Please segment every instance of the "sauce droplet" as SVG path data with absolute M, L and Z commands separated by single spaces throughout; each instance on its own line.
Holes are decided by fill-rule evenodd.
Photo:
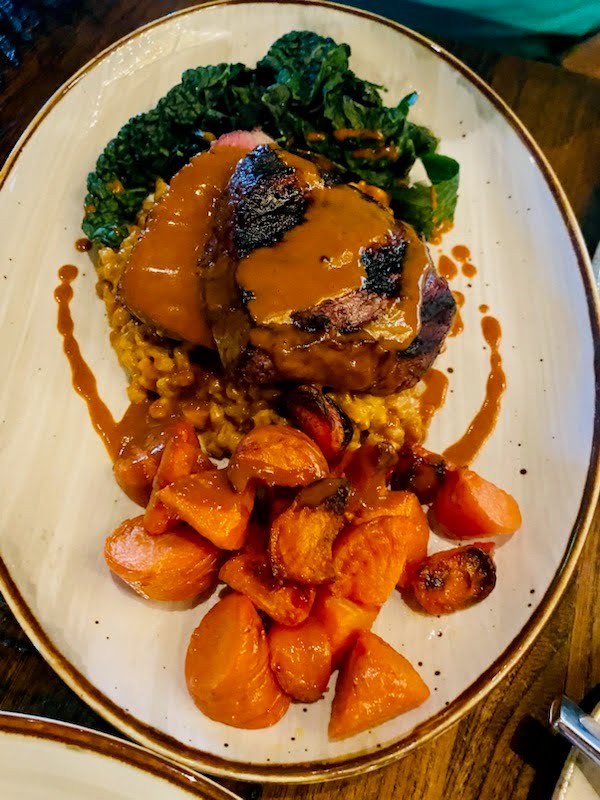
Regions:
M 359 128 L 341 128 L 334 131 L 333 136 L 337 141 L 342 142 L 350 138 L 357 139 L 368 139 L 376 141 L 384 141 L 384 136 L 381 131 Z
M 482 314 L 486 314 L 489 310 L 489 306 L 486 304 L 482 304 L 479 306 L 479 310 Z
M 461 308 L 463 307 L 465 300 L 465 295 L 458 291 L 453 291 L 453 295 L 456 302 L 456 311 L 452 327 L 449 336 L 454 337 L 460 334 L 464 329 L 464 324 L 461 313 Z
M 484 401 L 473 419 L 464 435 L 455 443 L 446 449 L 443 454 L 447 460 L 459 466 L 465 466 L 471 463 L 494 429 L 500 409 L 501 399 L 506 387 L 506 378 L 502 366 L 502 361 L 499 351 L 499 346 L 501 338 L 501 327 L 497 319 L 491 316 L 484 316 L 481 322 L 482 331 L 486 342 L 490 348 L 490 370 L 488 376 Z
M 460 262 L 467 261 L 470 257 L 470 252 L 469 248 L 464 245 L 456 245 L 452 248 L 451 253 L 454 258 Z
M 477 273 L 477 268 L 471 263 L 470 258 L 471 256 L 469 248 L 463 245 L 455 245 L 451 251 L 452 255 L 456 260 L 460 262 L 462 274 L 469 279 L 474 277 Z
M 86 252 L 90 250 L 92 246 L 92 242 L 86 237 L 82 237 L 75 242 L 75 249 L 80 252 Z
M 437 272 L 438 270 L 439 275 L 449 281 L 456 277 L 458 273 L 458 269 L 454 261 L 449 257 L 445 255 L 441 255 L 438 261 Z
M 423 376 L 421 380 L 425 387 L 419 399 L 420 407 L 420 415 L 425 426 L 426 426 L 431 418 L 444 404 L 448 385 L 448 379 L 445 374 L 431 367 Z

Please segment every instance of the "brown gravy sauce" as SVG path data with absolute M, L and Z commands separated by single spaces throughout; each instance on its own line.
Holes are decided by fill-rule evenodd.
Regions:
M 203 252 L 213 230 L 212 219 L 216 203 L 241 157 L 246 154 L 247 149 L 233 146 L 220 146 L 196 156 L 173 177 L 169 188 L 152 209 L 146 227 L 132 252 L 122 277 L 119 289 L 121 299 L 135 315 L 171 335 L 192 343 L 214 348 L 213 338 L 205 316 L 204 305 L 198 279 L 198 257 Z
M 431 418 L 444 404 L 449 381 L 446 375 L 440 371 L 434 368 L 430 368 L 423 376 L 421 380 L 425 387 L 419 399 L 420 409 L 420 415 L 426 427 Z
M 477 270 L 476 266 L 470 262 L 471 254 L 469 248 L 464 245 L 457 245 L 452 248 L 451 253 L 454 258 L 461 264 L 461 270 L 463 275 L 469 279 L 475 277 Z
M 79 252 L 86 252 L 90 250 L 92 246 L 92 242 L 86 237 L 82 237 L 75 241 L 75 249 Z
M 484 316 L 481 321 L 482 332 L 485 340 L 490 348 L 490 368 L 487 381 L 484 401 L 473 419 L 464 435 L 455 443 L 446 449 L 443 454 L 444 458 L 458 466 L 465 466 L 471 463 L 494 429 L 500 409 L 501 399 L 506 387 L 506 379 L 499 350 L 501 338 L 501 326 L 497 319 L 491 316 Z
M 291 310 L 311 308 L 329 297 L 335 297 L 360 288 L 366 273 L 360 259 L 360 251 L 364 241 L 383 242 L 390 233 L 394 222 L 390 211 L 366 200 L 361 193 L 347 186 L 342 185 L 329 188 L 315 188 L 311 194 L 312 202 L 307 208 L 304 222 L 288 231 L 280 242 L 269 248 L 259 248 L 240 261 L 237 270 L 237 282 L 255 296 L 247 304 L 248 311 L 259 325 L 290 322 Z
M 368 139 L 376 141 L 384 141 L 384 136 L 381 131 L 359 128 L 357 129 L 345 128 L 334 131 L 333 136 L 337 141 L 342 142 L 350 138 L 361 139 Z
M 479 305 L 479 310 L 482 314 L 486 314 L 489 310 L 489 306 L 486 304 L 483 304 Z
M 131 404 L 120 421 L 116 421 L 99 394 L 95 377 L 89 366 L 83 357 L 74 334 L 74 325 L 70 305 L 73 295 L 72 283 L 78 275 L 78 269 L 71 265 L 63 265 L 58 272 L 60 283 L 53 293 L 58 307 L 57 329 L 63 340 L 63 349 L 70 366 L 73 386 L 75 390 L 86 403 L 93 427 L 102 440 L 112 460 L 116 458 L 123 446 L 130 441 L 144 439 L 149 429 L 160 424 L 165 425 L 164 420 L 158 423 L 150 418 L 148 414 L 149 402 Z
M 361 288 L 366 277 L 361 255 L 364 242 L 383 243 L 390 235 L 395 220 L 390 210 L 366 200 L 363 193 L 346 185 L 329 187 L 314 185 L 313 165 L 287 153 L 281 156 L 304 175 L 308 186 L 312 184 L 311 203 L 306 210 L 304 222 L 288 231 L 280 242 L 271 247 L 254 250 L 237 264 L 236 279 L 241 287 L 252 295 L 245 307 L 259 326 L 290 323 L 293 311 L 311 308 L 329 298 L 338 297 Z M 419 305 L 422 281 L 428 265 L 426 248 L 414 231 L 407 226 L 408 244 L 403 266 L 402 296 L 373 327 L 366 326 L 366 330 L 377 338 L 386 338 L 401 343 L 412 340 L 419 330 Z
M 437 270 L 439 275 L 449 281 L 455 278 L 459 272 L 456 263 L 451 258 L 446 255 L 441 255 L 438 260 Z
M 394 161 L 398 159 L 400 152 L 399 148 L 393 144 L 375 149 L 365 148 L 359 148 L 352 151 L 354 157 L 372 161 L 384 158 Z
M 362 180 L 355 183 L 351 184 L 365 194 L 366 194 L 384 206 L 389 206 L 391 201 L 390 195 L 384 190 L 371 184 L 368 184 L 366 181 Z
M 464 323 L 462 317 L 461 310 L 465 302 L 465 295 L 459 291 L 453 291 L 452 293 L 456 302 L 456 311 L 453 323 L 449 335 L 451 337 L 458 336 L 464 329 Z

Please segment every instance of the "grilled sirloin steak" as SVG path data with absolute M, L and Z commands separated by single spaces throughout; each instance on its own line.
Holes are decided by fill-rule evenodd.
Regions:
M 452 323 L 456 305 L 445 280 L 436 274 L 424 244 L 410 227 L 395 220 L 390 212 L 358 189 L 339 184 L 333 172 L 270 145 L 260 145 L 239 162 L 217 209 L 215 231 L 201 264 L 207 310 L 213 333 L 224 366 L 240 379 L 258 383 L 297 381 L 326 385 L 337 389 L 385 394 L 414 385 L 435 359 Z

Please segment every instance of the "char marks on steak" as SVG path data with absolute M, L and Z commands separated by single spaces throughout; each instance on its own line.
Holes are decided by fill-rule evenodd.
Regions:
M 275 149 L 262 145 L 253 150 L 249 155 L 241 160 L 229 185 L 228 192 L 228 203 L 233 215 L 233 258 L 238 259 L 245 257 L 256 248 L 270 246 L 280 241 L 285 233 L 302 222 L 308 199 L 300 187 L 295 170 L 281 161 Z
M 445 280 L 435 273 L 425 246 L 410 227 L 393 219 L 392 213 L 358 190 L 343 186 L 341 191 L 358 193 L 350 198 L 352 207 L 360 212 L 355 231 L 361 232 L 360 219 L 378 218 L 379 228 L 350 253 L 363 275 L 341 292 L 326 292 L 343 259 L 328 263 L 329 235 L 323 235 L 321 260 L 323 272 L 318 302 L 303 306 L 302 277 L 297 271 L 285 287 L 271 284 L 273 293 L 298 288 L 298 301 L 287 314 L 266 322 L 252 311 L 256 295 L 238 280 L 238 271 L 258 249 L 266 248 L 281 261 L 281 251 L 298 232 L 311 230 L 311 214 L 340 195 L 330 170 L 269 145 L 260 145 L 240 161 L 217 208 L 215 234 L 201 264 L 207 309 L 223 365 L 239 379 L 257 383 L 292 381 L 327 385 L 339 390 L 362 391 L 384 394 L 413 386 L 435 359 L 452 323 L 456 304 Z M 417 293 L 418 317 L 406 296 Z M 390 222 L 382 236 L 381 215 Z M 316 244 L 311 239 L 309 250 L 313 258 Z M 264 269 L 269 270 L 269 259 L 263 259 Z M 408 324 L 412 313 L 415 325 Z

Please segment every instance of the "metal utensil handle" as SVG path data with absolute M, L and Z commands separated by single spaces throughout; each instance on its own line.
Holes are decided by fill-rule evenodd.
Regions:
M 549 717 L 552 728 L 574 745 L 600 766 L 600 724 L 590 716 L 583 712 L 581 708 L 564 695 L 562 698 L 557 698 L 552 704 Z

